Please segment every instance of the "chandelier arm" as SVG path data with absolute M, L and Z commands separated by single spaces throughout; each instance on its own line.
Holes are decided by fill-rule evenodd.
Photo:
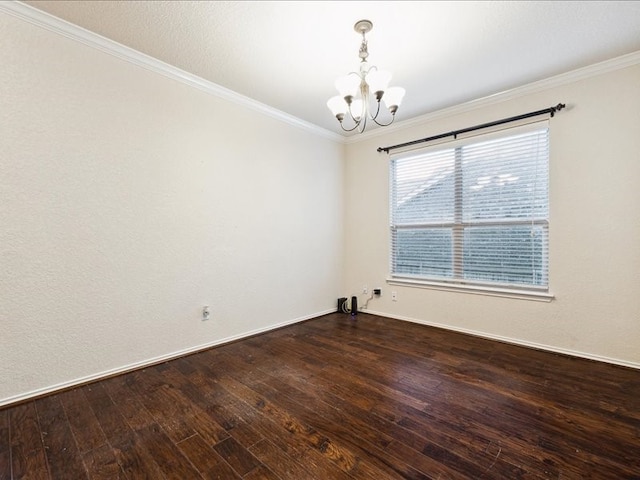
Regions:
M 394 121 L 395 119 L 395 115 L 392 115 L 392 117 L 391 121 L 385 124 L 381 123 L 376 120 L 377 116 L 376 114 L 376 118 L 372 118 L 373 121 L 378 125 L 383 127 L 391 125 Z
M 362 128 L 358 130 L 360 132 L 358 133 L 363 133 L 365 131 L 367 122 L 367 117 L 366 114 L 356 126 L 359 126 L 361 122 L 362 124 Z
M 348 132 L 354 131 L 360 124 L 362 122 L 356 122 L 354 126 L 353 127 L 349 129 L 345 128 L 343 124 L 341 122 L 340 125 L 343 131 Z
M 356 119 L 356 118 L 353 114 L 351 108 L 351 104 L 348 104 L 348 112 L 351 119 L 356 125 L 357 126 L 361 123 L 362 119 L 362 113 L 360 119 Z M 366 112 L 365 113 L 366 115 Z
M 380 103 L 381 103 L 378 99 L 377 104 L 377 108 L 376 112 L 374 116 L 370 116 L 373 121 L 379 126 L 385 127 L 391 125 L 395 119 L 395 115 L 392 115 L 391 121 L 387 123 L 382 123 L 377 121 L 380 111 Z
M 380 112 L 380 102 L 379 100 L 375 103 L 377 103 L 377 108 L 375 114 L 376 115 L 371 115 L 371 113 L 369 113 L 370 118 L 376 123 L 379 125 L 380 125 L 376 120 Z

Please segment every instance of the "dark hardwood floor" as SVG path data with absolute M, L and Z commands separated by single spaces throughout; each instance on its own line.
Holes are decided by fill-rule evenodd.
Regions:
M 348 315 L 332 314 L 169 362 L 0 410 L 0 479 L 246 479 L 338 480 L 357 479 L 640 479 L 640 371 L 518 347 L 409 323 L 362 314 L 354 320 Z

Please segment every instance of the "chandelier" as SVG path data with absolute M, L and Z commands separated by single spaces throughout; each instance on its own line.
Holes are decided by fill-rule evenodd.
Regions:
M 374 27 L 370 20 L 360 20 L 354 26 L 354 30 L 362 35 L 362 42 L 359 50 L 360 66 L 358 72 L 351 72 L 347 75 L 336 80 L 335 85 L 340 94 L 328 100 L 327 105 L 340 124 L 343 130 L 348 132 L 358 129 L 359 134 L 365 131 L 368 118 L 380 126 L 388 126 L 394 121 L 396 112 L 405 94 L 404 88 L 398 87 L 387 87 L 392 76 L 390 72 L 381 70 L 367 62 L 368 53 L 366 35 Z M 385 122 L 378 120 L 381 109 L 381 101 L 383 101 L 390 114 L 390 119 Z M 348 118 L 346 122 L 349 126 L 345 126 L 344 118 Z

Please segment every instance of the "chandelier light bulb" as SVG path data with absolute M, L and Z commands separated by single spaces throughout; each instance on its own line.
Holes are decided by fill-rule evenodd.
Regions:
M 352 104 L 350 106 L 350 111 L 353 118 L 357 121 L 361 119 L 361 118 L 367 113 L 363 110 L 365 105 L 362 99 L 355 99 L 357 100 L 353 100 Z
M 343 97 L 339 96 L 334 96 L 328 100 L 327 105 L 329 109 L 330 109 L 334 116 L 338 117 L 340 115 L 344 116 L 347 111 L 347 105 Z
M 373 24 L 368 20 L 360 20 L 354 25 L 354 29 L 358 34 L 363 35 L 358 55 L 360 59 L 358 71 L 351 72 L 347 75 L 337 79 L 335 85 L 340 95 L 331 98 L 327 104 L 332 113 L 336 117 L 344 131 L 352 131 L 356 129 L 361 133 L 365 130 L 367 121 L 370 120 L 380 126 L 388 126 L 394 121 L 396 112 L 406 91 L 399 87 L 388 87 L 392 76 L 391 72 L 379 69 L 367 61 L 369 55 L 367 42 L 365 35 L 372 30 Z M 389 119 L 385 122 L 378 119 L 380 112 L 380 100 L 384 100 L 390 114 L 382 114 Z M 351 124 L 354 126 L 344 126 Z
M 392 76 L 391 72 L 383 70 L 373 69 L 366 75 L 366 81 L 369 86 L 370 92 L 374 93 L 386 91 Z
M 359 76 L 354 73 L 338 78 L 335 83 L 336 88 L 340 94 L 342 98 L 349 96 L 354 97 L 357 93 L 360 86 L 361 80 Z
M 401 103 L 405 94 L 405 89 L 401 87 L 390 87 L 385 93 L 383 97 L 384 102 L 390 112 L 394 115 Z

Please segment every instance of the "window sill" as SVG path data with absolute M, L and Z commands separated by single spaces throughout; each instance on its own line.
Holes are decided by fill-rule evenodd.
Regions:
M 511 289 L 485 286 L 457 284 L 395 277 L 391 277 L 386 280 L 387 284 L 447 291 L 489 296 L 493 296 L 517 299 L 546 302 L 550 302 L 554 299 L 554 295 L 544 291 L 527 290 Z

